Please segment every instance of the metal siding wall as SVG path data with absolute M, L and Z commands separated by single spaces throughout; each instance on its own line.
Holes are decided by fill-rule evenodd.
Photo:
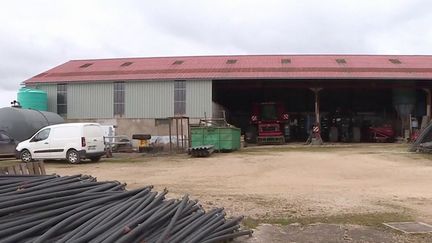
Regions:
M 204 117 L 204 113 L 206 113 L 207 117 L 212 117 L 212 80 L 190 80 L 186 82 L 186 116 L 193 118 L 200 118 Z
M 113 83 L 96 83 L 92 84 L 89 84 L 68 84 L 67 89 L 67 118 L 70 119 L 98 118 L 113 118 Z
M 46 92 L 47 92 L 48 102 L 48 111 L 57 113 L 57 84 L 43 84 L 41 85 L 37 85 L 35 88 L 43 90 Z
M 174 112 L 174 81 L 146 81 L 144 82 L 129 82 L 125 83 L 125 118 L 164 118 L 173 116 Z

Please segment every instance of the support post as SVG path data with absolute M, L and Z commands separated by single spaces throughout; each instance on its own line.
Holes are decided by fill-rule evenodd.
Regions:
M 184 137 L 183 122 L 183 118 L 182 116 L 180 121 L 181 131 L 181 140 L 182 138 L 181 142 L 182 148 L 183 150 L 185 146 L 184 145 Z
M 311 141 L 310 139 L 311 144 L 315 145 L 319 145 L 323 144 L 320 131 L 321 131 L 320 118 L 320 105 L 319 92 L 323 89 L 321 88 L 312 88 L 310 89 L 314 92 L 315 98 L 315 123 L 311 132 L 311 137 L 310 135 Z
M 319 92 L 323 89 L 321 88 L 312 88 L 310 89 L 314 92 L 315 98 L 315 119 L 316 123 L 320 124 L 320 113 L 319 109 L 320 105 Z
M 190 120 L 188 116 L 187 118 L 187 132 L 188 136 L 187 139 L 188 137 L 187 142 L 188 142 L 187 146 L 188 150 L 191 146 L 191 140 L 190 125 Z
M 179 147 L 179 124 L 177 116 L 175 119 L 176 123 L 176 151 L 178 151 Z
M 431 120 L 431 114 L 432 94 L 431 89 L 427 88 L 423 88 L 422 90 L 426 93 L 426 116 L 422 117 L 419 128 L 422 129 L 426 128 L 429 123 Z
M 429 120 L 431 117 L 431 111 L 432 97 L 431 90 L 426 88 L 422 89 L 426 92 L 426 115 L 428 118 Z
M 172 120 L 173 122 L 172 118 L 169 118 L 169 142 L 170 154 L 172 151 Z

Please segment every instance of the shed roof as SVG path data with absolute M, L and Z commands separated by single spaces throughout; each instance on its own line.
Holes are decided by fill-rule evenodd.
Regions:
M 26 84 L 38 83 L 63 82 L 110 81 L 157 80 L 192 79 L 210 79 L 214 80 L 239 79 L 405 79 L 432 80 L 432 55 L 239 55 L 235 56 L 189 56 L 167 57 L 127 58 L 103 59 L 72 60 L 37 75 L 25 81 Z

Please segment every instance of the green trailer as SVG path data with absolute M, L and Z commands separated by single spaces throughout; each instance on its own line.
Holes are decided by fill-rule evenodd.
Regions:
M 203 126 L 195 125 L 190 127 L 191 139 L 191 148 L 209 145 L 213 145 L 214 151 L 232 151 L 240 149 L 240 139 L 241 129 L 233 127 Z

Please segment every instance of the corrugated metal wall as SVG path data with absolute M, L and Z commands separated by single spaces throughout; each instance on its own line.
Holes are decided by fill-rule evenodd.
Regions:
M 67 89 L 68 94 L 67 101 L 68 102 L 67 109 L 67 119 L 104 118 L 113 118 L 113 83 L 90 83 L 88 84 L 68 84 Z
M 125 83 L 125 101 L 126 105 L 125 110 L 125 118 L 164 118 L 173 116 L 174 112 L 174 81 L 146 81 L 144 82 L 129 82 Z
M 205 112 L 208 118 L 212 116 L 212 80 L 192 80 L 194 81 L 188 80 L 190 81 L 186 81 L 186 116 L 189 116 L 191 118 L 200 118 L 204 117 Z
M 174 116 L 174 81 L 145 81 L 141 82 L 125 82 L 125 118 L 162 118 Z M 67 119 L 73 119 L 102 118 L 113 118 L 113 82 L 105 83 L 90 83 L 68 84 L 68 110 Z M 186 81 L 186 116 L 193 118 L 202 118 L 205 112 L 208 117 L 212 116 L 212 80 L 197 80 L 195 81 Z M 48 111 L 57 112 L 57 84 L 42 84 L 35 87 L 47 92 L 48 96 Z
M 57 85 L 55 84 L 41 84 L 43 85 L 39 85 L 35 86 L 35 88 L 43 90 L 46 92 L 47 92 L 48 102 L 48 111 L 57 113 Z

